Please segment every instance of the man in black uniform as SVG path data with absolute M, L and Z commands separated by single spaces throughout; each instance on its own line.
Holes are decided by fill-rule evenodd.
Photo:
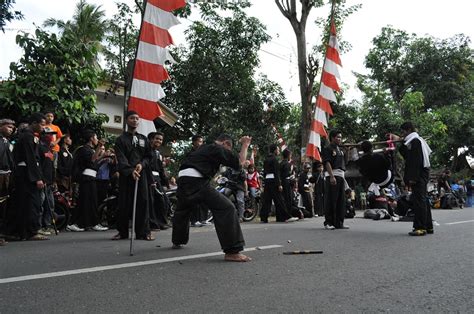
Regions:
M 315 161 L 313 164 L 313 171 L 312 176 L 309 181 L 314 184 L 313 197 L 313 204 L 315 216 L 324 216 L 324 188 L 325 184 L 324 175 L 324 165 L 319 161 Z
M 264 183 L 263 204 L 260 213 L 260 218 L 262 223 L 268 223 L 268 217 L 272 202 L 275 204 L 276 218 L 276 222 L 291 222 L 297 220 L 297 218 L 293 219 L 289 213 L 282 196 L 283 187 L 281 182 L 280 173 L 280 166 L 277 157 L 279 155 L 280 151 L 279 147 L 275 144 L 271 144 L 269 147 L 269 154 L 264 161 Z
M 372 183 L 371 188 L 368 189 L 371 191 L 375 191 L 376 195 L 380 195 L 380 188 L 384 188 L 393 182 L 393 175 L 391 169 L 391 160 L 389 156 L 385 154 L 373 153 L 372 144 L 368 141 L 363 141 L 361 144 L 361 148 L 364 153 L 357 161 L 356 163 L 359 168 L 361 174 L 366 178 Z
M 208 209 L 205 205 L 201 204 L 194 204 L 195 208 L 191 212 L 190 221 L 192 227 L 201 227 L 211 224 L 207 222 L 208 216 Z M 191 140 L 192 144 L 191 150 L 186 155 L 186 157 L 191 153 L 200 148 L 203 144 L 203 137 L 198 134 L 193 135 Z
M 30 125 L 20 135 L 18 141 L 15 145 L 13 152 L 16 168 L 14 176 L 15 186 L 14 205 L 16 209 L 12 223 L 9 233 L 19 239 L 36 240 L 48 240 L 50 239 L 37 233 L 40 228 L 39 217 L 41 209 L 41 191 L 45 186 L 42 179 L 42 175 L 39 163 L 40 159 L 38 148 L 39 148 L 39 137 L 46 123 L 45 116 L 39 113 L 31 114 L 29 121 Z
M 339 229 L 348 229 L 350 228 L 344 225 L 344 220 L 346 209 L 345 180 L 344 176 L 345 168 L 345 155 L 340 147 L 342 139 L 342 135 L 341 131 L 335 129 L 329 133 L 330 144 L 323 149 L 322 154 L 323 163 L 326 169 L 325 177 L 326 177 L 324 197 L 325 197 L 325 220 L 324 225 L 327 230 Z
M 431 213 L 431 209 L 428 205 L 426 200 L 427 194 L 427 185 L 429 178 L 429 174 L 430 162 L 429 157 L 431 150 L 425 140 L 419 136 L 415 129 L 414 125 L 410 122 L 405 122 L 400 127 L 401 131 L 401 135 L 404 139 L 404 143 L 400 148 L 400 152 L 405 159 L 404 180 L 406 185 L 411 187 L 412 191 L 411 197 L 412 207 L 414 211 L 413 231 L 408 234 L 412 236 L 423 236 L 427 234 L 433 234 L 434 232 Z M 399 139 L 399 136 L 394 136 L 395 141 Z
M 128 111 L 125 116 L 128 130 L 118 137 L 115 144 L 115 150 L 117 158 L 119 175 L 119 209 L 117 225 L 118 233 L 111 240 L 127 239 L 129 232 L 129 222 L 133 209 L 133 205 L 135 185 L 135 181 L 138 180 L 138 184 L 135 227 L 136 239 L 150 241 L 155 240 L 150 231 L 149 220 L 149 184 L 147 176 L 143 170 L 148 167 L 152 156 L 150 145 L 146 136 L 136 132 L 139 122 L 139 115 L 134 111 Z
M 291 165 L 291 160 L 292 154 L 290 150 L 286 149 L 282 153 L 282 160 L 280 164 L 280 176 L 282 188 L 283 188 L 282 193 L 284 202 L 287 209 L 289 213 L 292 213 L 293 205 L 292 207 L 293 196 L 291 184 L 291 181 L 295 180 L 295 177 L 292 164 Z
M 13 133 L 15 128 L 15 121 L 8 119 L 1 119 L 0 122 L 0 201 L 0 230 L 3 230 L 6 218 L 7 204 L 9 202 L 7 199 L 10 194 L 10 178 L 11 174 L 14 169 L 14 165 L 13 156 L 10 147 L 11 144 L 9 140 Z M 2 238 L 0 238 L 0 246 L 6 244 L 6 241 Z
M 189 222 L 191 211 L 196 203 L 203 203 L 210 209 L 213 214 L 216 231 L 227 261 L 245 262 L 250 261 L 250 258 L 240 253 L 245 243 L 235 207 L 229 199 L 211 187 L 210 180 L 218 171 L 221 164 L 238 170 L 245 161 L 251 138 L 245 135 L 239 140 L 242 145 L 239 156 L 232 151 L 233 142 L 230 136 L 223 134 L 218 137 L 214 144 L 203 145 L 197 150 L 189 154 L 180 167 L 177 194 L 178 201 L 173 220 L 172 242 L 175 249 L 189 242 Z
M 150 227 L 153 229 L 164 230 L 168 229 L 167 211 L 169 204 L 166 194 L 163 187 L 167 187 L 169 190 L 169 185 L 163 165 L 163 159 L 159 149 L 163 143 L 164 135 L 162 132 L 151 132 L 148 136 L 152 150 L 152 157 L 149 169 L 151 173 L 150 203 Z
M 312 168 L 310 164 L 306 163 L 303 167 L 303 171 L 299 174 L 298 181 L 298 192 L 301 196 L 303 205 L 305 209 L 304 214 L 304 218 L 312 218 L 314 214 L 313 213 L 313 203 L 311 198 L 310 189 L 310 182 L 308 176 L 311 169 Z

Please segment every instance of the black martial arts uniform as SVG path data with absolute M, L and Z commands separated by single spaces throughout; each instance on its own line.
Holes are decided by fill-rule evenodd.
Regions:
M 155 186 L 149 189 L 150 195 L 150 227 L 153 229 L 168 229 L 167 211 L 169 205 L 169 201 L 163 188 L 163 186 L 170 187 L 164 170 L 162 158 L 160 153 L 157 149 L 152 152 L 152 158 L 150 163 L 150 167 L 148 167 L 150 175 L 150 182 L 155 184 Z
M 393 182 L 393 173 L 390 174 L 390 179 L 388 176 L 388 171 L 391 170 L 391 162 L 390 157 L 384 154 L 372 153 L 366 153 L 359 158 L 356 163 L 359 168 L 361 174 L 369 180 L 369 181 L 379 185 L 382 188 L 387 186 Z M 379 184 L 386 182 L 382 185 Z
M 122 135 L 117 138 L 115 145 L 115 150 L 117 158 L 117 168 L 119 172 L 119 210 L 117 228 L 121 238 L 128 238 L 129 219 L 132 217 L 135 181 L 132 176 L 132 174 L 137 164 L 142 164 L 142 171 L 138 183 L 135 229 L 137 239 L 145 239 L 150 234 L 149 219 L 149 208 L 150 204 L 149 197 L 149 179 L 146 173 L 152 157 L 150 145 L 147 138 L 143 135 L 138 133 L 133 134 L 125 131 Z
M 11 192 L 12 173 L 15 167 L 12 153 L 10 150 L 10 141 L 6 138 L 0 135 L 0 198 L 8 197 Z M 12 203 L 11 198 L 1 204 L 0 205 L 0 233 L 4 231 L 6 219 L 7 215 L 8 205 Z
M 77 207 L 75 210 L 75 216 L 72 222 L 76 224 L 81 228 L 90 228 L 99 224 L 98 209 L 98 203 L 96 179 L 96 173 L 97 167 L 96 163 L 92 161 L 93 155 L 96 153 L 90 145 L 86 144 L 77 149 L 74 156 L 74 168 L 73 172 L 77 174 L 77 181 L 79 184 L 79 197 L 77 203 Z
M 39 228 L 40 230 L 39 217 L 41 209 L 41 190 L 37 188 L 36 181 L 42 181 L 42 175 L 39 163 L 40 158 L 39 153 L 39 138 L 35 136 L 30 129 L 26 129 L 20 135 L 18 141 L 15 145 L 13 152 L 14 160 L 17 165 L 14 175 L 15 185 L 14 203 L 15 211 L 13 214 L 13 220 L 9 226 L 8 233 L 12 235 L 17 236 L 21 239 L 27 239 L 37 235 Z
M 196 203 L 191 211 L 190 220 L 191 224 L 194 225 L 198 222 L 206 222 L 208 218 L 208 213 L 209 209 L 203 204 Z M 185 155 L 185 159 L 186 158 L 193 152 L 200 148 L 201 146 L 195 149 L 193 146 L 190 151 Z
M 264 161 L 264 183 L 263 204 L 260 213 L 260 217 L 262 222 L 268 222 L 268 216 L 270 212 L 272 201 L 272 199 L 275 205 L 276 217 L 276 222 L 284 222 L 291 217 L 283 199 L 282 194 L 279 190 L 278 187 L 282 185 L 280 174 L 280 170 L 279 163 L 275 155 L 269 154 Z
M 342 228 L 344 220 L 346 209 L 345 180 L 342 176 L 335 176 L 336 182 L 335 186 L 331 184 L 329 174 L 326 174 L 324 197 L 325 207 L 325 220 L 324 225 L 334 226 L 336 228 Z M 323 149 L 322 154 L 323 164 L 327 167 L 328 162 L 334 170 L 338 169 L 345 172 L 345 160 L 343 151 L 335 144 L 331 143 Z
M 71 181 L 73 162 L 73 156 L 67 148 L 61 147 L 58 156 L 58 161 L 56 175 L 56 179 L 59 192 L 65 192 L 70 190 L 71 186 Z
M 214 144 L 203 145 L 197 150 L 189 154 L 180 167 L 180 173 L 182 174 L 178 179 L 178 185 L 177 196 L 178 200 L 177 207 L 173 219 L 172 243 L 176 245 L 186 244 L 189 239 L 189 227 L 190 215 L 196 203 L 202 203 L 210 209 L 214 218 L 214 224 L 221 247 L 225 253 L 233 254 L 242 251 L 245 243 L 238 218 L 236 209 L 232 202 L 226 197 L 214 189 L 210 184 L 210 180 L 218 171 L 220 165 L 228 166 L 237 170 L 241 168 L 238 155 L 220 145 Z M 194 169 L 202 175 L 202 177 L 183 175 L 184 170 L 191 171 L 188 169 Z
M 298 192 L 301 196 L 304 208 L 305 208 L 304 215 L 305 218 L 308 218 L 313 217 L 313 203 L 311 197 L 310 191 L 309 190 L 309 186 L 310 182 L 308 178 L 308 174 L 304 171 L 302 171 L 299 176 L 298 179 Z
M 314 213 L 319 216 L 323 216 L 324 214 L 324 189 L 325 185 L 324 174 L 323 172 L 314 171 L 310 180 L 309 178 L 310 182 L 314 184 L 313 199 L 313 203 Z
M 291 163 L 287 160 L 285 159 L 284 158 L 280 164 L 280 174 L 281 184 L 283 188 L 283 192 L 282 193 L 285 206 L 291 214 L 293 214 L 292 205 L 292 198 L 291 177 L 293 173 Z
M 411 185 L 412 192 L 410 199 L 414 213 L 413 229 L 417 230 L 432 230 L 433 228 L 431 209 L 426 200 L 427 198 L 427 184 L 429 180 L 429 168 L 425 168 L 423 162 L 423 155 L 421 143 L 419 139 L 413 139 L 410 143 L 409 147 L 404 144 L 400 147 L 400 152 L 405 160 L 404 179 L 405 183 Z M 411 180 L 415 183 L 410 183 Z

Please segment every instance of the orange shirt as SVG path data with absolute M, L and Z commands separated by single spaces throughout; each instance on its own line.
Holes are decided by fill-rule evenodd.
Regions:
M 63 137 L 63 135 L 60 129 L 57 125 L 51 124 L 45 127 L 46 130 L 54 132 L 57 132 L 57 134 L 53 135 L 53 141 L 57 141 L 59 139 Z M 59 152 L 60 148 L 58 144 L 57 144 L 53 147 L 53 151 L 55 152 Z

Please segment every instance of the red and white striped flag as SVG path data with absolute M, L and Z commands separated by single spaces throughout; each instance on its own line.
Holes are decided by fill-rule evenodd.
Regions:
M 166 61 L 174 62 L 167 48 L 173 41 L 168 29 L 175 25 L 179 24 L 178 19 L 171 12 L 186 5 L 185 0 L 147 0 L 139 37 L 139 41 L 134 70 L 130 96 L 128 102 L 128 110 L 132 110 L 137 112 L 141 119 L 137 131 L 145 135 L 156 130 L 153 120 L 163 115 L 157 100 L 166 96 L 160 84 L 164 80 L 169 78 L 168 71 L 163 67 Z
M 327 126 L 327 122 L 326 115 L 333 115 L 333 114 L 330 102 L 336 102 L 335 91 L 339 92 L 340 88 L 337 81 L 340 77 L 338 69 L 342 64 L 339 55 L 339 49 L 336 34 L 336 29 L 333 21 L 331 21 L 331 25 L 330 36 L 323 68 L 319 92 L 317 97 L 310 128 L 309 138 L 306 150 L 306 155 L 311 158 L 321 161 L 319 150 L 321 147 L 321 136 L 328 137 L 325 128 Z
M 280 151 L 283 151 L 288 148 L 287 147 L 286 143 L 282 136 L 278 131 L 274 124 L 271 124 L 272 128 L 274 132 L 277 137 L 277 142 L 280 147 Z

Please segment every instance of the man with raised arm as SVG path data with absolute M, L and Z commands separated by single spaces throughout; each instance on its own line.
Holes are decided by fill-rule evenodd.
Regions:
M 213 144 L 203 145 L 197 150 L 189 154 L 180 167 L 177 194 L 178 200 L 177 207 L 173 219 L 172 243 L 174 248 L 179 248 L 183 245 L 188 243 L 189 237 L 189 223 L 191 211 L 196 203 L 203 203 L 212 211 L 214 222 L 219 241 L 224 252 L 226 261 L 244 262 L 251 261 L 249 257 L 240 253 L 243 249 L 245 243 L 235 207 L 229 199 L 214 189 L 210 184 L 211 179 L 218 171 L 221 164 L 238 170 L 246 159 L 247 152 L 252 137 L 244 136 L 240 139 L 241 149 L 239 156 L 232 151 L 233 141 L 229 135 L 223 134 L 217 138 Z

